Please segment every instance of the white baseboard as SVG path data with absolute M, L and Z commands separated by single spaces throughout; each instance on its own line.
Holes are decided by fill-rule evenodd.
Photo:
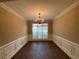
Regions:
M 57 35 L 53 35 L 53 42 L 60 48 L 72 59 L 79 59 L 79 44 L 77 44 L 66 39 Z

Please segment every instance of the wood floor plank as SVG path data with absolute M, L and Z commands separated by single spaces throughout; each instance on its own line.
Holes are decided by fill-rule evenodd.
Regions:
M 65 53 L 52 42 L 28 42 L 18 53 L 11 59 L 70 59 Z

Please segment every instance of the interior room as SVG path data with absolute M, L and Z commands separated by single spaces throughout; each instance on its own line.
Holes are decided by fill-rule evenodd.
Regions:
M 0 59 L 79 59 L 79 0 L 0 0 Z

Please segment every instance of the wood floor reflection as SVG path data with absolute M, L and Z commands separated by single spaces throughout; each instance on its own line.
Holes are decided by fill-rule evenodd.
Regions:
M 28 42 L 16 55 L 11 59 L 70 59 L 62 50 L 57 47 L 54 43 L 50 41 L 51 42 Z

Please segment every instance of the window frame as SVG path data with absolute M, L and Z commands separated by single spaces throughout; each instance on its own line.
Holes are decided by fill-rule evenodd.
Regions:
M 48 23 L 39 24 L 35 23 L 32 23 L 32 39 L 44 39 L 48 39 Z M 38 25 L 36 26 L 37 28 L 37 36 L 36 38 L 34 37 L 33 36 L 33 30 L 34 32 L 33 28 L 34 26 L 35 28 L 34 24 Z M 39 32 L 38 32 L 38 28 L 41 27 L 42 27 L 42 31 L 41 29 L 42 33 L 41 35 L 43 36 L 41 37 L 40 38 L 38 33 L 41 33 Z M 47 37 L 44 37 L 44 33 L 45 33 L 43 29 L 44 27 L 45 25 L 47 28 L 46 34 L 47 32 L 46 36 L 47 34 Z

